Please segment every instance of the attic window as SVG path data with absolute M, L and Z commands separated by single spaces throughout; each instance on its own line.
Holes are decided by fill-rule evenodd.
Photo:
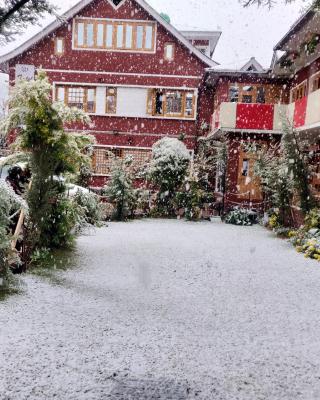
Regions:
M 115 8 L 119 8 L 122 4 L 123 2 L 124 4 L 125 0 L 108 0 L 111 5 Z

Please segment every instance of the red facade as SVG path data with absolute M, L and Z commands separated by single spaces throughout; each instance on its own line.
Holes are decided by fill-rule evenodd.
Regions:
M 73 42 L 74 29 L 72 16 L 66 23 L 22 53 L 9 61 L 9 72 L 11 85 L 15 79 L 15 68 L 17 64 L 34 65 L 36 69 L 44 69 L 53 85 L 88 85 L 100 87 L 104 85 L 118 88 L 168 88 L 194 91 L 196 98 L 194 102 L 195 113 L 193 118 L 167 118 L 139 115 L 90 115 L 92 122 L 89 127 L 75 126 L 80 130 L 85 130 L 95 135 L 98 145 L 112 147 L 126 147 L 151 149 L 152 145 L 163 136 L 184 137 L 185 143 L 190 150 L 195 149 L 198 135 L 202 135 L 209 125 L 213 109 L 213 93 L 211 89 L 204 87 L 203 80 L 204 72 L 208 65 L 182 43 L 160 23 L 156 22 L 156 43 L 154 53 L 133 52 L 125 51 L 106 51 L 87 49 L 74 49 Z M 79 12 L 78 17 L 121 20 L 122 21 L 150 21 L 155 22 L 154 18 L 134 0 L 127 0 L 116 10 L 107 0 L 95 0 Z M 62 55 L 55 55 L 55 38 L 63 38 L 64 46 L 64 51 Z M 164 57 L 166 43 L 174 44 L 174 60 L 169 60 Z M 106 179 L 98 173 L 92 186 L 101 184 Z

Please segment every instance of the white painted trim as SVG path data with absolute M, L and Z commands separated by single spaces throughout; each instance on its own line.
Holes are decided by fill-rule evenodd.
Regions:
M 293 128 L 298 132 L 307 130 L 312 129 L 320 128 L 320 121 L 313 124 L 309 125 L 302 125 L 304 126 L 297 128 Z
M 117 6 L 110 0 L 107 0 L 110 5 L 116 10 L 120 8 L 126 1 L 126 0 L 121 1 Z
M 147 150 L 151 150 L 152 148 L 153 147 L 148 147 L 130 146 L 112 145 L 104 145 L 96 144 L 92 147 L 97 148 L 113 148 L 111 149 L 117 148 L 126 149 Z
M 155 133 L 143 133 L 125 132 L 117 131 L 117 134 L 115 135 L 114 131 L 101 131 L 93 129 L 91 130 L 83 130 L 85 131 L 70 129 L 64 129 L 68 132 L 71 132 L 91 134 L 102 134 L 118 136 L 118 135 L 137 136 L 141 138 L 142 136 L 153 137 L 161 138 L 164 137 L 179 138 L 180 134 L 175 135 L 171 134 Z M 195 139 L 197 135 L 185 135 L 185 138 L 190 139 Z
M 158 89 L 156 88 L 163 89 L 176 90 L 189 91 L 187 92 L 193 91 L 196 98 L 195 101 L 194 118 L 180 117 L 171 117 L 147 115 L 143 116 L 130 116 L 117 114 L 97 113 L 87 113 L 88 115 L 93 116 L 98 116 L 118 118 L 124 118 L 147 119 L 172 120 L 176 120 L 191 121 L 195 122 L 197 120 L 198 112 L 197 113 L 198 105 L 198 88 L 178 87 L 154 86 L 133 85 L 113 84 L 98 84 L 92 83 L 78 82 L 54 81 L 52 87 L 53 85 L 53 100 L 56 101 L 56 86 L 66 86 L 70 85 L 74 86 L 107 87 L 120 87 L 129 88 Z
M 14 50 L 0 57 L 0 64 L 3 64 L 27 50 L 43 38 L 44 38 L 66 23 L 64 21 L 71 19 L 76 15 L 84 8 L 92 2 L 92 0 L 82 0 L 78 3 L 64 14 L 63 13 L 62 18 L 51 23 L 47 27 L 20 46 Z M 146 11 L 161 25 L 168 31 L 200 60 L 209 67 L 213 67 L 217 65 L 217 63 L 203 54 L 190 43 L 177 29 L 167 22 L 149 5 L 143 0 L 135 0 L 137 4 L 138 4 Z
M 98 20 L 102 21 L 121 22 L 128 22 L 126 23 L 135 22 L 140 23 L 151 24 L 156 26 L 156 22 L 154 21 L 147 20 L 131 19 L 123 19 L 109 18 L 91 17 L 83 17 L 79 16 L 74 18 L 73 21 L 78 20 L 82 20 L 80 19 L 87 20 Z
M 202 79 L 202 76 L 192 76 L 174 75 L 156 74 L 134 73 L 129 73 L 105 71 L 94 71 L 78 70 L 74 70 L 52 69 L 47 69 L 37 68 L 37 70 L 42 71 L 48 72 L 67 73 L 85 74 L 96 75 L 107 75 L 122 76 L 145 77 L 166 78 L 189 79 Z M 9 68 L 12 69 L 16 69 L 13 67 Z
M 124 53 L 147 54 L 152 55 L 156 54 L 157 48 L 156 44 L 157 42 L 157 23 L 153 21 L 144 20 L 114 19 L 104 18 L 82 17 L 75 17 L 72 21 L 72 40 L 71 44 L 72 46 L 72 50 L 77 51 L 92 51 L 107 52 Z M 154 25 L 155 29 L 154 41 L 153 46 L 153 50 L 148 51 L 148 50 L 121 49 L 105 48 L 93 48 L 75 47 L 74 43 L 75 35 L 75 30 L 76 20 L 82 20 L 80 19 L 87 20 L 96 20 L 117 22 L 140 22 L 145 24 Z
M 109 87 L 139 88 L 152 89 L 164 89 L 175 90 L 192 91 L 196 92 L 196 95 L 198 95 L 198 88 L 182 86 L 182 87 L 165 86 L 157 85 L 137 85 L 105 83 L 101 84 L 102 83 L 94 83 L 65 81 L 55 81 L 54 80 L 53 85 L 62 85 L 83 86 L 91 86 L 98 87 L 96 86 Z

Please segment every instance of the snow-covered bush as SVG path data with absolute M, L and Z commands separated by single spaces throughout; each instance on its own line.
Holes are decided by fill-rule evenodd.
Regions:
M 228 213 L 225 219 L 225 222 L 229 224 L 251 226 L 252 224 L 249 211 L 245 209 L 238 208 L 233 210 Z
M 158 189 L 159 193 L 157 199 L 157 209 L 160 214 L 172 216 L 174 215 L 174 208 L 173 199 L 177 190 L 184 180 L 187 173 L 190 160 L 190 155 L 185 145 L 177 139 L 167 137 L 160 140 L 153 145 L 152 152 L 152 157 L 149 168 L 148 174 L 151 181 Z
M 127 158 L 123 159 L 114 159 L 113 164 L 111 171 L 111 179 L 105 187 L 103 193 L 114 206 L 115 208 L 115 213 L 113 217 L 116 220 L 121 221 L 125 220 L 128 216 L 133 207 L 133 204 L 135 200 L 134 191 L 132 181 L 132 174 L 131 170 L 132 160 L 131 158 Z
M 320 209 L 312 209 L 305 218 L 305 225 L 296 230 L 291 230 L 288 235 L 290 241 L 296 248 L 298 252 L 304 253 L 306 257 L 312 258 L 320 261 Z
M 78 190 L 72 200 L 78 205 L 81 219 L 81 224 L 80 228 L 83 226 L 88 225 L 99 226 L 102 220 L 102 208 L 99 201 L 99 197 L 93 193 L 85 193 L 82 191 Z

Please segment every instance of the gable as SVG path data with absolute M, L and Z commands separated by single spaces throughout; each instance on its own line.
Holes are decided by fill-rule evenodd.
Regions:
M 218 64 L 216 63 L 198 50 L 178 31 L 173 26 L 168 23 L 154 10 L 143 0 L 103 0 L 106 4 L 110 6 L 111 14 L 110 14 L 112 18 L 119 18 L 123 17 L 132 19 L 132 7 L 140 9 L 147 15 L 147 19 L 154 20 L 166 31 L 173 37 L 173 40 L 177 42 L 179 46 L 182 46 L 199 61 L 206 66 L 214 66 Z M 20 55 L 43 39 L 52 34 L 67 23 L 59 21 L 54 22 L 21 46 L 6 55 L 0 57 L 0 64 L 6 63 L 13 58 Z M 97 12 L 94 6 L 97 2 L 90 0 L 83 0 L 63 15 L 63 19 L 69 21 L 75 16 L 82 15 L 88 15 L 98 18 L 102 16 L 97 14 Z M 128 13 L 129 6 L 131 6 L 130 16 Z

